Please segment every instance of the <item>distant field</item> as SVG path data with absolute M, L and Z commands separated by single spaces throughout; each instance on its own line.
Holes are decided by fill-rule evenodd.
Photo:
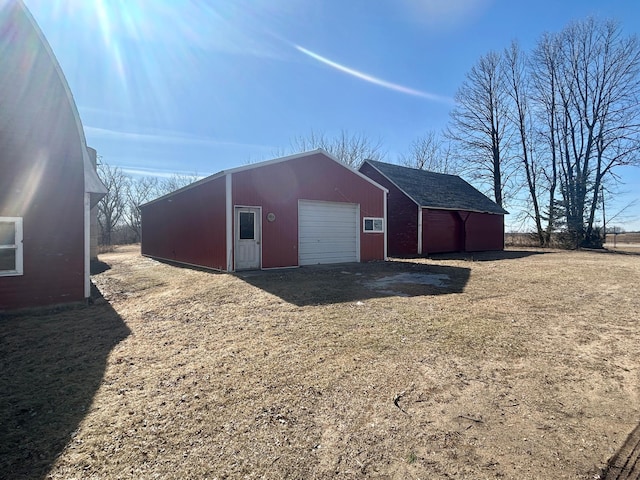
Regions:
M 503 252 L 234 274 L 213 273 L 177 267 L 141 257 L 136 247 L 122 247 L 100 256 L 106 269 L 92 278 L 103 295 L 92 307 L 4 316 L 0 328 L 0 478 L 97 479 L 197 478 L 290 479 L 451 479 L 594 479 L 603 477 L 609 459 L 621 451 L 620 466 L 630 450 L 621 447 L 640 421 L 640 256 L 601 252 L 518 249 Z
M 608 248 L 612 247 L 615 242 L 616 247 L 632 246 L 632 248 L 640 248 L 640 232 L 629 232 L 631 233 L 609 234 L 606 237 L 606 247 Z M 508 246 L 519 247 L 536 246 L 538 242 L 536 235 L 532 233 L 505 233 L 505 244 Z
M 616 245 L 623 244 L 634 244 L 640 246 L 640 232 L 634 232 L 630 233 L 610 234 L 606 236 L 606 245 L 612 245 L 615 243 Z
M 606 244 L 603 246 L 607 249 L 620 252 L 636 253 L 640 253 L 640 232 L 631 232 L 633 233 L 608 234 L 606 238 Z

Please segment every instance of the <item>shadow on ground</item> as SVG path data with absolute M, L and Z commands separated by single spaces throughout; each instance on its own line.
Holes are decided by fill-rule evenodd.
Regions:
M 638 256 L 640 256 L 640 251 L 634 251 L 619 249 L 614 249 L 616 248 L 610 249 L 607 248 L 602 250 L 603 253 L 615 254 L 616 255 Z M 619 247 L 622 248 L 624 247 Z
M 226 274 L 227 272 L 213 268 L 183 263 L 175 261 L 164 259 L 152 257 L 146 257 L 156 262 L 177 268 L 181 269 L 192 270 L 212 274 Z
M 19 313 L 4 313 L 0 319 L 0 478 L 23 479 L 44 478 L 58 456 L 69 442 L 90 407 L 94 396 L 102 381 L 108 355 L 115 346 L 129 335 L 130 331 L 123 321 L 95 289 L 95 304 Z
M 433 254 L 428 255 L 428 258 L 435 260 L 454 260 L 477 261 L 491 261 L 508 260 L 525 258 L 530 256 L 550 254 L 554 253 L 553 251 L 535 250 L 507 250 L 503 251 L 464 252 Z
M 459 267 L 421 264 L 412 262 L 395 261 L 389 262 L 355 263 L 332 265 L 309 266 L 286 270 L 254 271 L 235 273 L 236 277 L 254 286 L 277 296 L 285 301 L 299 306 L 316 305 L 361 301 L 367 299 L 394 296 L 408 297 L 460 293 L 464 290 L 470 275 L 470 269 Z
M 91 275 L 95 275 L 106 271 L 111 269 L 110 265 L 102 261 L 97 259 L 93 259 L 90 263 L 90 271 Z
M 616 454 L 610 459 L 606 468 L 601 478 L 605 480 L 635 480 L 640 478 L 640 424 L 629 434 L 625 442 Z

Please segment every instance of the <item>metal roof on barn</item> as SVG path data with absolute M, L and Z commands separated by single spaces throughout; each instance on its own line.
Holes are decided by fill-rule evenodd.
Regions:
M 508 212 L 468 183 L 459 176 L 422 170 L 371 160 L 365 161 L 372 166 L 391 181 L 416 203 L 421 207 L 439 209 L 475 211 L 496 214 L 508 214 Z

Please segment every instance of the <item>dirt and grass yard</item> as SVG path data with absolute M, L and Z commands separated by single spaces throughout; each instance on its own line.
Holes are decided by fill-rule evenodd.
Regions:
M 106 269 L 92 278 L 103 297 L 88 307 L 5 315 L 0 322 L 0 478 L 102 479 L 149 478 L 257 478 L 280 479 L 349 478 L 432 479 L 456 478 L 557 479 L 638 478 L 629 472 L 638 454 L 635 437 L 626 440 L 640 422 L 640 256 L 631 254 L 519 250 L 498 253 L 247 273 L 235 275 L 186 269 L 141 257 L 136 247 L 125 247 L 100 257 Z M 612 467 L 606 472 L 607 462 L 617 454 Z

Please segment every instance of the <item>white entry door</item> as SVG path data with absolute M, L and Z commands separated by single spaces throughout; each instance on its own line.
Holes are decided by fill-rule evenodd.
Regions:
M 235 207 L 235 233 L 234 238 L 235 250 L 234 254 L 235 262 L 235 270 L 243 270 L 260 269 L 261 265 L 261 209 L 257 207 Z

